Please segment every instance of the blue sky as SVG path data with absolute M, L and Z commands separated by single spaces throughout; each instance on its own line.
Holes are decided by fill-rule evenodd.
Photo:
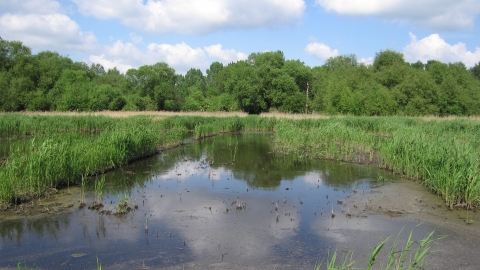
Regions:
M 56 51 L 75 60 L 101 64 L 106 68 L 116 67 L 122 71 L 162 61 L 167 63 L 179 73 L 184 73 L 191 68 L 198 68 L 205 71 L 214 60 L 225 64 L 246 58 L 250 53 L 281 50 L 287 59 L 298 59 L 313 67 L 322 65 L 327 58 L 338 55 L 355 54 L 359 61 L 370 64 L 380 50 L 392 49 L 403 53 L 407 61 L 412 62 L 434 59 L 447 63 L 462 61 L 469 67 L 480 62 L 480 0 L 161 0 L 1 0 L 0 5 L 0 36 L 7 40 L 21 40 L 35 52 L 46 50 Z

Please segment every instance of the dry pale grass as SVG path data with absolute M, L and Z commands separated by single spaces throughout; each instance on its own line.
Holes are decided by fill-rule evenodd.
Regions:
M 436 120 L 445 120 L 449 121 L 459 119 L 463 119 L 467 120 L 478 121 L 480 120 L 480 116 L 456 116 L 454 115 L 442 117 L 431 115 L 427 116 L 420 117 L 422 118 L 422 119 L 427 121 Z
M 320 114 L 294 114 L 288 113 L 272 112 L 268 112 L 266 113 L 262 113 L 261 112 L 260 117 L 272 117 L 282 119 L 282 118 L 295 119 L 328 119 L 332 116 Z
M 23 112 L 17 112 L 25 115 L 31 115 L 54 116 L 95 116 L 120 117 L 128 117 L 142 115 L 158 117 L 163 118 L 165 117 L 178 115 L 179 116 L 192 116 L 215 117 L 232 117 L 236 116 L 240 117 L 244 117 L 248 115 L 247 113 L 239 112 L 180 112 L 158 111 L 110 111 L 88 112 L 34 112 L 30 112 L 27 111 Z
M 191 116 L 214 117 L 235 117 L 233 116 L 244 117 L 249 114 L 242 112 L 181 112 L 159 111 L 111 111 L 89 112 L 60 112 L 56 111 L 52 112 L 23 111 L 24 112 L 15 112 L 24 115 L 64 116 L 84 116 L 91 115 L 96 116 L 98 115 L 110 117 L 128 117 L 142 115 L 152 116 L 158 119 L 162 119 L 166 117 L 178 115 L 179 116 Z M 274 117 L 280 119 L 284 118 L 291 119 L 328 119 L 333 116 L 313 113 L 311 114 L 299 114 L 281 113 L 277 111 L 260 113 L 260 117 Z M 463 119 L 475 121 L 480 121 L 480 116 L 448 116 L 442 117 L 431 115 L 427 116 L 419 117 L 412 117 L 415 118 L 420 118 L 427 121 L 436 120 L 446 120 L 446 121 L 458 119 Z M 333 117 L 340 118 L 345 116 L 345 115 L 337 115 Z M 0 115 L 5 113 L 0 112 Z
M 244 117 L 249 114 L 242 112 L 181 112 L 159 111 L 110 111 L 88 112 L 62 112 L 56 111 L 48 112 L 28 111 L 16 112 L 25 115 L 59 116 L 98 116 L 98 115 L 110 117 L 128 117 L 141 115 L 152 116 L 161 119 L 170 116 L 191 116 L 214 117 Z M 276 112 L 261 113 L 259 117 L 269 117 L 295 119 L 327 119 L 331 116 L 318 114 L 292 114 Z

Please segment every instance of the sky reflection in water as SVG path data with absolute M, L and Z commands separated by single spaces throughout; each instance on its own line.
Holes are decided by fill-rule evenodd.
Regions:
M 252 266 L 261 268 L 276 265 L 309 267 L 325 258 L 330 250 L 345 249 L 368 254 L 371 247 L 390 233 L 396 234 L 405 223 L 392 226 L 388 220 L 376 217 L 347 218 L 341 211 L 355 211 L 345 199 L 355 189 L 369 191 L 370 183 L 381 175 L 388 179 L 394 179 L 391 175 L 374 167 L 317 160 L 299 160 L 294 157 L 283 157 L 273 154 L 272 134 L 235 134 L 218 136 L 207 140 L 191 143 L 138 162 L 107 174 L 107 186 L 103 198 L 106 209 L 114 210 L 119 198 L 126 194 L 136 201 L 140 209 L 122 216 L 106 215 L 86 209 L 39 218 L 32 218 L 0 223 L 1 240 L 0 245 L 0 267 L 14 267 L 19 261 L 33 267 L 81 269 L 95 267 L 97 256 L 104 267 L 120 269 L 139 268 L 143 265 L 154 268 L 183 266 L 210 267 L 220 263 L 241 267 Z M 93 181 L 90 181 L 87 203 L 94 201 Z M 245 203 L 245 209 L 236 210 L 237 197 L 239 202 Z M 331 219 L 332 206 L 337 216 Z M 78 198 L 72 196 L 71 201 L 78 204 Z M 343 199 L 347 205 L 336 204 Z M 144 231 L 148 221 L 148 234 Z

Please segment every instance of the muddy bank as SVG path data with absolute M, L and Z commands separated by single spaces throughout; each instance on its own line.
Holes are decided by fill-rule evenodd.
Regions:
M 2 209 L 0 212 L 0 222 L 4 221 L 27 218 L 40 218 L 49 215 L 54 215 L 77 210 L 80 205 L 80 187 L 69 187 L 61 190 L 52 189 L 48 197 L 34 199 L 24 203 L 12 206 L 6 209 Z
M 352 216 L 376 216 L 398 221 L 406 220 L 426 224 L 435 228 L 438 234 L 447 235 L 447 237 L 441 240 L 433 246 L 433 252 L 428 257 L 428 269 L 477 269 L 480 264 L 480 258 L 478 254 L 478 244 L 480 240 L 480 213 L 476 210 L 455 209 L 450 210 L 439 196 L 434 195 L 418 182 L 407 180 L 400 180 L 366 190 L 358 190 L 351 196 L 344 198 L 345 207 L 352 209 Z

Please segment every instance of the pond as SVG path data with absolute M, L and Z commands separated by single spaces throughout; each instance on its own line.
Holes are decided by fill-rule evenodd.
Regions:
M 248 133 L 221 135 L 201 141 L 188 142 L 179 147 L 131 164 L 106 174 L 106 185 L 102 196 L 104 207 L 98 211 L 79 207 L 80 192 L 78 187 L 64 190 L 55 199 L 36 202 L 43 206 L 42 215 L 19 211 L 24 218 L 0 218 L 0 267 L 15 268 L 18 262 L 29 267 L 45 269 L 95 269 L 98 260 L 105 269 L 244 269 L 313 269 L 315 265 L 326 262 L 336 250 L 341 258 L 352 251 L 358 267 L 366 267 L 371 248 L 389 236 L 395 237 L 400 231 L 407 235 L 419 222 L 415 220 L 401 219 L 386 215 L 374 215 L 366 211 L 370 198 L 382 197 L 379 187 L 404 181 L 397 176 L 373 166 L 318 160 L 308 160 L 275 155 L 273 148 L 273 134 Z M 125 214 L 114 214 L 122 197 L 139 207 Z M 436 226 L 426 223 L 414 229 L 414 237 L 421 239 Z M 87 206 L 91 205 L 95 197 L 93 178 L 87 185 Z

